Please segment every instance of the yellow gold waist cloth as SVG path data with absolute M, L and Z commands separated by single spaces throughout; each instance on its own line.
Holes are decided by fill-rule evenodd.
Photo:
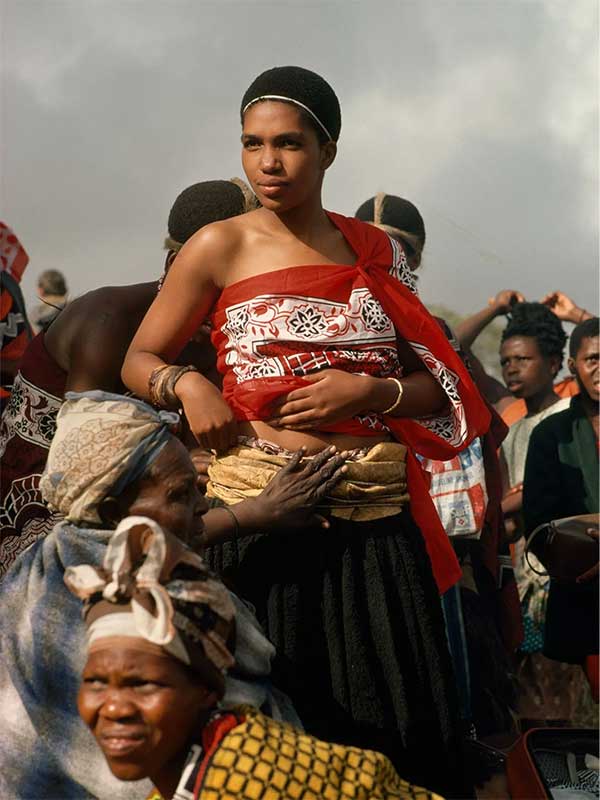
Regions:
M 368 521 L 398 514 L 409 501 L 406 479 L 406 446 L 395 442 L 382 442 L 359 454 L 355 460 L 346 461 L 347 471 L 344 476 L 325 499 L 322 507 L 328 508 L 332 516 L 353 521 Z M 242 443 L 232 448 L 224 455 L 215 457 L 208 470 L 210 480 L 207 487 L 207 495 L 219 499 L 228 505 L 233 505 L 245 499 L 259 495 L 281 467 L 287 463 L 291 454 L 269 444 L 263 447 L 256 443 L 252 447 Z

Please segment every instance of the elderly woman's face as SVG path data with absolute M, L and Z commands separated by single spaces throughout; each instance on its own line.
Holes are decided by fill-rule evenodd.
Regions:
M 119 518 L 134 515 L 146 516 L 156 521 L 159 525 L 188 544 L 196 536 L 201 535 L 204 527 L 202 517 L 208 509 L 208 505 L 199 487 L 197 473 L 188 452 L 182 443 L 173 437 L 160 453 L 152 465 L 148 474 L 127 489 L 117 500 Z
M 172 771 L 175 779 L 181 771 L 191 738 L 198 735 L 207 711 L 215 705 L 217 698 L 213 691 L 201 685 L 185 667 L 172 658 L 129 648 L 124 644 L 96 651 L 90 654 L 83 673 L 83 680 L 78 697 L 78 706 L 81 719 L 89 726 L 105 756 L 112 772 L 119 779 L 129 781 L 150 777 L 154 780 Z

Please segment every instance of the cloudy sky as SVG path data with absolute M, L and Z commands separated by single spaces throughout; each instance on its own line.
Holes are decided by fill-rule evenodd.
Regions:
M 1 0 L 1 133 L 0 216 L 14 228 L 32 257 L 23 287 L 31 300 L 36 275 L 46 267 L 64 270 L 74 295 L 98 286 L 152 279 L 162 271 L 161 245 L 172 200 L 190 182 L 240 175 L 238 106 L 242 94 L 256 74 L 274 65 L 299 64 L 324 74 L 340 96 L 343 118 L 339 155 L 325 182 L 325 204 L 330 209 L 351 215 L 364 199 L 382 190 L 412 199 L 424 215 L 428 237 L 421 288 L 425 301 L 443 303 L 460 312 L 474 310 L 501 288 L 519 288 L 530 300 L 558 287 L 592 310 L 597 310 L 598 223 L 598 12 L 596 0 L 390 0 L 311 0 L 238 0 Z

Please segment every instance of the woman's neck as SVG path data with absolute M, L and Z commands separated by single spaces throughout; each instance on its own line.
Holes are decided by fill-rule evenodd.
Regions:
M 532 416 L 545 410 L 553 405 L 560 400 L 560 397 L 555 393 L 552 384 L 550 387 L 546 387 L 541 391 L 525 399 L 527 410 L 527 416 Z
M 174 755 L 167 763 L 162 765 L 157 771 L 152 773 L 148 776 L 160 793 L 164 800 L 171 800 L 176 791 L 182 776 L 183 771 L 192 746 L 196 742 L 200 742 L 203 731 L 209 720 L 214 709 L 203 711 L 197 724 L 196 732 L 178 754 Z
M 282 235 L 289 234 L 309 246 L 314 246 L 324 234 L 331 230 L 332 224 L 322 206 L 320 195 L 302 205 L 281 213 L 267 211 L 266 223 L 274 235 Z

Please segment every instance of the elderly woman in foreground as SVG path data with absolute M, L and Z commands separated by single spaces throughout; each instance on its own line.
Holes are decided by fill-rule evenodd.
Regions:
M 121 521 L 109 543 L 102 570 L 85 564 L 67 569 L 64 582 L 85 603 L 84 614 L 87 627 L 87 658 L 78 699 L 79 714 L 91 729 L 114 775 L 125 782 L 150 777 L 165 800 L 269 797 L 275 800 L 294 798 L 432 798 L 431 793 L 403 782 L 382 754 L 320 741 L 288 725 L 269 718 L 250 706 L 239 706 L 225 712 L 217 707 L 225 688 L 224 673 L 234 663 L 235 609 L 227 589 L 206 567 L 202 558 L 147 517 L 129 517 Z
M 301 465 L 299 452 L 292 467 L 273 490 L 273 483 L 259 496 L 236 506 L 235 517 L 225 509 L 207 510 L 207 503 L 199 491 L 196 472 L 187 451 L 169 430 L 178 415 L 159 413 L 138 400 L 96 391 L 69 395 L 60 412 L 41 487 L 48 502 L 66 518 L 46 537 L 21 554 L 0 585 L 0 705 L 2 709 L 0 791 L 1 798 L 103 798 L 137 800 L 146 796 L 151 784 L 126 784 L 115 780 L 77 713 L 75 699 L 84 661 L 84 631 L 79 604 L 62 582 L 66 568 L 84 563 L 101 567 L 108 543 L 122 517 L 142 515 L 196 547 L 216 538 L 243 537 L 259 526 L 294 528 L 314 517 L 312 510 L 322 494 L 340 476 L 342 458 L 331 453 Z M 296 714 L 287 699 L 271 687 L 269 678 L 274 650 L 245 606 L 232 595 L 237 621 L 235 664 L 225 682 L 225 705 L 249 703 L 275 717 L 298 722 Z

